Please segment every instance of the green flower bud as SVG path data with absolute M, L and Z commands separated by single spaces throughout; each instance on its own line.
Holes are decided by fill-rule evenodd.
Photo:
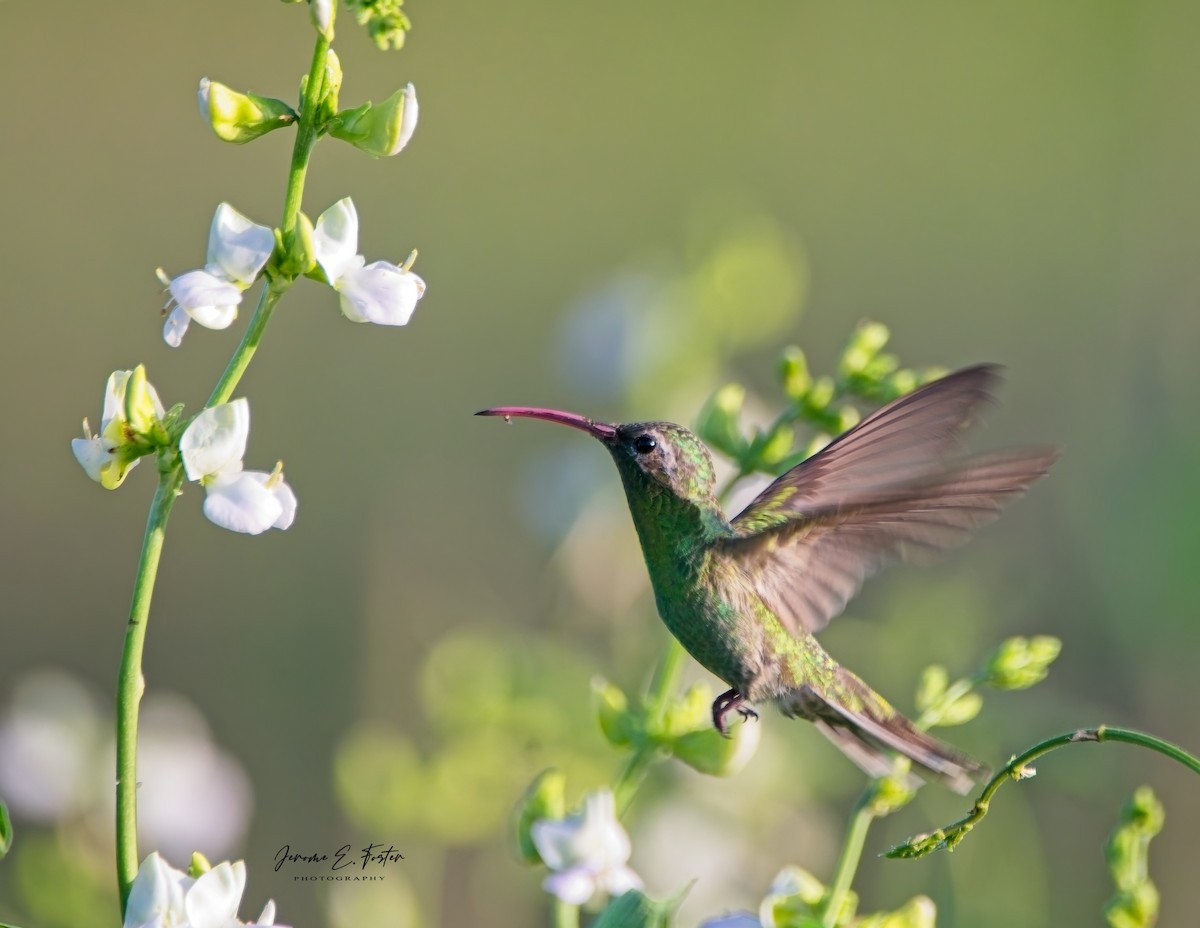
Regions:
M 209 860 L 201 853 L 197 851 L 192 854 L 188 870 L 188 875 L 193 878 L 197 878 L 211 870 L 212 866 Z
M 313 223 L 305 213 L 299 212 L 295 227 L 286 237 L 277 233 L 276 255 L 283 255 L 276 268 L 276 272 L 293 279 L 314 271 L 317 265 Z
M 240 144 L 248 142 L 276 129 L 292 124 L 297 117 L 293 109 L 281 100 L 235 91 L 223 84 L 204 78 L 199 83 L 198 99 L 200 114 L 209 124 L 218 137 L 225 141 Z
M 682 696 L 667 706 L 660 729 L 656 734 L 665 741 L 671 741 L 691 732 L 712 726 L 711 715 L 712 691 L 706 684 L 698 683 L 689 688 Z
M 813 875 L 798 866 L 789 866 L 780 871 L 760 905 L 759 918 L 764 928 L 790 928 L 794 926 L 819 928 L 828 888 Z M 857 896 L 852 892 L 847 892 L 843 909 L 835 923 L 840 925 L 852 918 L 857 905 Z
M 794 402 L 799 402 L 805 396 L 812 384 L 812 380 L 806 358 L 802 350 L 795 346 L 789 346 L 783 350 L 779 364 L 779 376 L 785 395 Z
M 844 376 L 860 376 L 870 380 L 867 369 L 890 337 L 890 332 L 882 323 L 868 322 L 860 325 L 852 335 L 849 343 L 843 353 L 839 362 L 839 372 Z
M 873 780 L 869 787 L 870 795 L 868 802 L 872 815 L 876 817 L 884 817 L 893 813 L 908 804 L 916 795 L 917 782 L 909 771 L 910 767 L 907 759 L 897 759 L 894 772 L 887 776 Z
M 1049 667 L 1061 651 L 1061 640 L 1050 636 L 1038 636 L 1031 639 L 1018 636 L 1004 641 L 990 658 L 984 670 L 986 684 L 999 689 L 1017 690 L 1033 686 L 1047 676 Z
M 1106 904 L 1104 913 L 1110 928 L 1152 928 L 1157 923 L 1160 901 L 1157 889 L 1152 882 L 1146 881 L 1129 891 L 1119 893 Z
M 723 736 L 712 725 L 683 734 L 673 740 L 670 745 L 670 752 L 681 761 L 701 773 L 714 776 L 730 776 L 742 769 L 754 754 L 760 739 L 760 726 L 752 720 L 733 726 L 729 737 Z
M 919 712 L 924 712 L 928 710 L 944 696 L 949 682 L 947 670 L 940 665 L 929 665 L 923 671 L 916 691 L 915 702 L 916 707 Z
M 740 384 L 730 383 L 717 390 L 710 398 L 701 411 L 697 425 L 697 433 L 701 439 L 713 448 L 734 459 L 739 459 L 746 451 L 747 443 L 741 432 L 739 421 L 745 398 L 745 390 Z
M 532 840 L 532 826 L 535 821 L 546 819 L 561 819 L 566 815 L 565 796 L 565 775 L 551 767 L 538 775 L 526 790 L 514 808 L 512 818 L 518 856 L 525 863 L 533 865 L 541 864 L 542 860 Z
M 974 691 L 963 694 L 947 705 L 940 707 L 932 724 L 942 727 L 949 727 L 964 724 L 975 718 L 981 710 L 983 702 L 982 696 Z
M 596 920 L 592 924 L 592 928 L 670 928 L 673 922 L 675 913 L 687 892 L 686 889 L 675 897 L 665 900 L 654 900 L 637 890 L 631 890 L 611 900 Z
M 161 429 L 162 406 L 153 387 L 148 384 L 144 365 L 140 364 L 131 371 L 125 385 L 124 400 L 124 414 L 128 430 L 139 436 L 150 436 L 158 425 Z
M 329 132 L 332 136 L 348 142 L 376 158 L 394 155 L 400 152 L 408 143 L 416 127 L 418 115 L 418 105 L 414 87 L 410 82 L 405 88 L 398 90 L 386 100 L 377 106 L 369 102 L 353 109 L 340 112 L 331 123 Z
M 902 908 L 890 913 L 877 913 L 867 916 L 855 923 L 855 928 L 934 928 L 936 921 L 936 907 L 933 901 L 924 895 L 913 898 Z
M 623 746 L 630 743 L 639 728 L 636 718 L 628 709 L 628 701 L 622 690 L 601 677 L 595 677 L 592 682 L 593 700 L 602 733 L 608 742 L 615 746 Z
M 824 412 L 834 398 L 835 392 L 835 385 L 833 380 L 826 376 L 821 376 L 814 381 L 806 397 L 806 405 L 809 409 L 819 412 Z
M 780 425 L 763 442 L 757 456 L 760 463 L 768 467 L 778 464 L 786 458 L 791 452 L 794 438 L 793 430 L 789 427 Z

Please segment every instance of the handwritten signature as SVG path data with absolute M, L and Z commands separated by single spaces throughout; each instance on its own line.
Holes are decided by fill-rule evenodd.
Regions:
M 285 863 L 323 863 L 331 861 L 329 869 L 335 871 L 357 865 L 365 871 L 369 865 L 376 865 L 381 869 L 388 864 L 405 859 L 403 854 L 393 845 L 384 846 L 380 843 L 373 843 L 359 849 L 357 854 L 351 854 L 351 844 L 346 844 L 337 849 L 332 855 L 320 852 L 308 853 L 293 851 L 289 845 L 282 846 L 275 856 L 275 871 L 279 872 Z

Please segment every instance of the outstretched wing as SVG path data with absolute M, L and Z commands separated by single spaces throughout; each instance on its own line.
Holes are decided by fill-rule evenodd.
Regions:
M 735 534 L 721 545 L 764 601 L 794 635 L 819 631 L 839 614 L 867 577 L 892 560 L 925 560 L 942 550 L 965 542 L 973 529 L 996 518 L 1003 505 L 1022 494 L 1031 482 L 1044 474 L 1059 454 L 1055 449 L 1022 450 L 955 460 L 961 432 L 991 395 L 989 389 L 999 380 L 997 367 L 982 365 L 955 372 L 884 406 L 817 454 L 780 477 L 731 522 Z

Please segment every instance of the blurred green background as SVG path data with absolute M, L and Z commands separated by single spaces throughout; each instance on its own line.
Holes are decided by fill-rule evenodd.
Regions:
M 327 290 L 303 281 L 285 300 L 242 387 L 254 413 L 247 464 L 264 468 L 282 457 L 301 504 L 293 529 L 257 538 L 230 535 L 205 521 L 193 486 L 173 514 L 145 655 L 148 692 L 180 694 L 202 713 L 220 750 L 243 766 L 254 797 L 244 836 L 228 851 L 250 867 L 244 918 L 273 895 L 288 925 L 533 925 L 546 919 L 539 878 L 508 853 L 505 814 L 525 784 L 549 763 L 567 768 L 573 796 L 610 778 L 618 765 L 587 714 L 590 676 L 639 686 L 664 644 L 612 466 L 578 434 L 471 419 L 481 406 L 524 403 L 573 408 L 600 418 L 694 418 L 706 396 L 728 378 L 744 379 L 773 413 L 773 362 L 784 343 L 799 343 L 823 372 L 860 318 L 884 320 L 906 364 L 955 366 L 985 359 L 1008 365 L 1009 381 L 980 446 L 1060 441 L 1066 453 L 1049 480 L 941 568 L 893 570 L 871 584 L 824 639 L 835 654 L 907 709 L 920 667 L 935 660 L 963 673 L 1008 634 L 1053 633 L 1066 644 L 1048 682 L 1028 693 L 991 696 L 980 720 L 950 738 L 992 764 L 1058 730 L 1102 722 L 1145 728 L 1194 749 L 1200 745 L 1196 700 L 1200 431 L 1195 425 L 1200 337 L 1200 122 L 1194 94 L 1200 7 L 1167 2 L 946 3 L 434 2 L 410 1 L 414 29 L 403 52 L 379 53 L 345 16 L 338 32 L 346 106 L 416 83 L 422 119 L 410 148 L 377 163 L 336 142 L 318 146 L 304 207 L 311 217 L 345 194 L 357 202 L 367 258 L 400 259 L 416 246 L 429 291 L 405 330 L 350 325 Z M 194 327 L 181 350 L 163 346 L 157 264 L 176 274 L 201 264 L 208 221 L 221 199 L 262 223 L 278 222 L 291 134 L 282 131 L 241 149 L 219 143 L 197 117 L 193 93 L 201 76 L 291 100 L 312 48 L 305 8 L 258 2 L 45 5 L 12 0 L 0 6 L 7 108 L 0 187 L 5 305 L 0 372 L 11 427 L 0 495 L 0 713 L 36 667 L 68 671 L 106 731 L 133 569 L 154 478 L 145 464 L 114 494 L 86 480 L 68 450 L 83 415 L 96 422 L 107 373 L 142 361 L 166 402 L 202 403 L 237 336 Z M 893 907 L 921 890 L 937 898 L 945 926 L 1094 924 L 1110 891 L 1101 848 L 1122 803 L 1140 782 L 1153 782 L 1168 816 L 1151 856 L 1167 926 L 1195 921 L 1196 780 L 1159 757 L 1116 745 L 1065 750 L 1042 762 L 1037 780 L 1004 790 L 987 822 L 954 855 L 901 863 L 873 856 L 899 839 L 958 817 L 966 803 L 935 788 L 872 832 L 857 887 L 867 908 Z M 698 876 L 681 923 L 754 905 L 785 862 L 829 876 L 859 776 L 813 729 L 765 712 L 758 757 L 730 781 L 661 768 L 633 810 L 634 865 L 659 896 Z M 0 918 L 46 927 L 112 924 L 107 812 L 26 821 L 14 805 L 18 843 L 0 867 Z M 407 859 L 378 886 L 314 886 L 271 868 L 280 845 L 323 850 L 366 840 L 397 844 Z M 112 767 L 100 760 L 88 769 L 105 794 Z

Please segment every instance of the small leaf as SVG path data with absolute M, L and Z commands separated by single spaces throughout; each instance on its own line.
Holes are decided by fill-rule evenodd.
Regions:
M 926 667 L 922 673 L 916 692 L 915 703 L 918 712 L 924 712 L 928 710 L 944 696 L 949 681 L 946 669 L 940 665 L 931 665 Z

